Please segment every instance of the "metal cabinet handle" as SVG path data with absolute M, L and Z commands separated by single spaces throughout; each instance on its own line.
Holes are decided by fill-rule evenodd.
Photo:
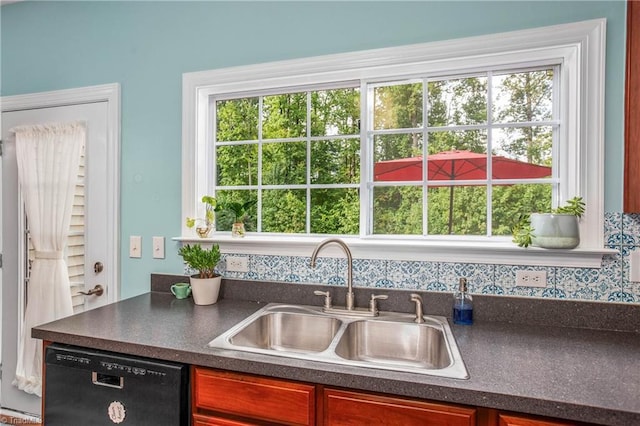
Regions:
M 92 295 L 101 296 L 104 292 L 104 287 L 98 284 L 92 289 L 86 292 L 81 292 L 83 291 L 78 292 L 78 294 L 87 295 L 87 296 Z

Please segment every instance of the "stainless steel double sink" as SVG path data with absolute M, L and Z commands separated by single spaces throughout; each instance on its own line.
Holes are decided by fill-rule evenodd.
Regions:
M 469 379 L 467 371 L 446 318 L 437 316 L 424 316 L 424 322 L 419 324 L 414 322 L 415 315 L 381 311 L 377 317 L 365 318 L 323 312 L 322 307 L 299 305 L 269 304 L 210 342 L 210 347 L 361 367 L 424 374 L 459 379 Z

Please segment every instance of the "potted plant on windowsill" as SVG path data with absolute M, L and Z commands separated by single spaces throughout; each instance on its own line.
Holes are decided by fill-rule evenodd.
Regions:
M 204 195 L 201 200 L 205 205 L 205 218 L 196 218 L 186 217 L 186 227 L 191 228 L 196 227 L 196 232 L 200 238 L 206 238 L 215 226 L 215 214 L 217 201 L 213 196 Z
M 535 246 L 543 248 L 570 249 L 577 247 L 580 242 L 578 219 L 581 218 L 585 211 L 585 204 L 582 197 L 575 197 L 567 201 L 565 205 L 552 210 L 550 213 L 534 213 L 521 215 L 518 222 L 512 227 L 513 241 L 521 247 Z
M 192 269 L 199 271 L 198 274 L 192 275 L 190 279 L 192 293 L 195 305 L 208 305 L 217 303 L 222 276 L 215 273 L 215 268 L 220 260 L 221 256 L 218 244 L 213 244 L 210 249 L 204 249 L 198 244 L 192 245 L 186 244 L 179 249 L 178 254 L 183 257 L 184 262 Z
M 232 237 L 241 238 L 245 236 L 245 228 L 244 221 L 246 218 L 248 209 L 252 207 L 256 203 L 255 199 L 244 203 L 234 202 L 229 202 L 224 204 L 223 209 L 228 210 L 232 212 L 234 216 L 234 221 L 232 225 Z

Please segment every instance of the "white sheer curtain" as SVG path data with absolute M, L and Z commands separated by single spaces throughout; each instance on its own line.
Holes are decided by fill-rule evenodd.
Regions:
M 75 186 L 77 182 L 80 157 L 86 140 L 86 128 L 84 122 L 44 125 L 22 126 L 11 129 L 16 135 L 16 152 L 19 183 L 24 202 L 30 235 L 35 252 L 35 258 L 32 264 L 30 278 L 27 289 L 27 301 L 23 329 L 19 339 L 16 375 L 13 384 L 26 392 L 41 396 L 42 364 L 42 349 L 41 342 L 30 337 L 32 327 L 71 315 L 73 311 L 67 267 L 63 256 L 71 218 Z

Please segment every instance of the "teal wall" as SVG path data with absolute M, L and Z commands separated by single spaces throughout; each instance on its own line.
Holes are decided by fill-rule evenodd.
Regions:
M 170 237 L 179 235 L 181 222 L 181 77 L 186 72 L 455 38 L 598 18 L 607 18 L 606 151 L 605 211 L 620 212 L 622 205 L 623 115 L 625 1 L 397 2 L 90 2 L 26 1 L 1 7 L 1 92 L 3 96 L 118 82 L 122 91 L 121 224 L 122 256 L 121 254 L 122 298 L 148 291 L 150 272 L 182 273 L 183 266 Z M 151 236 L 167 236 L 166 260 L 151 259 Z M 128 235 L 143 236 L 143 259 L 128 259 Z

